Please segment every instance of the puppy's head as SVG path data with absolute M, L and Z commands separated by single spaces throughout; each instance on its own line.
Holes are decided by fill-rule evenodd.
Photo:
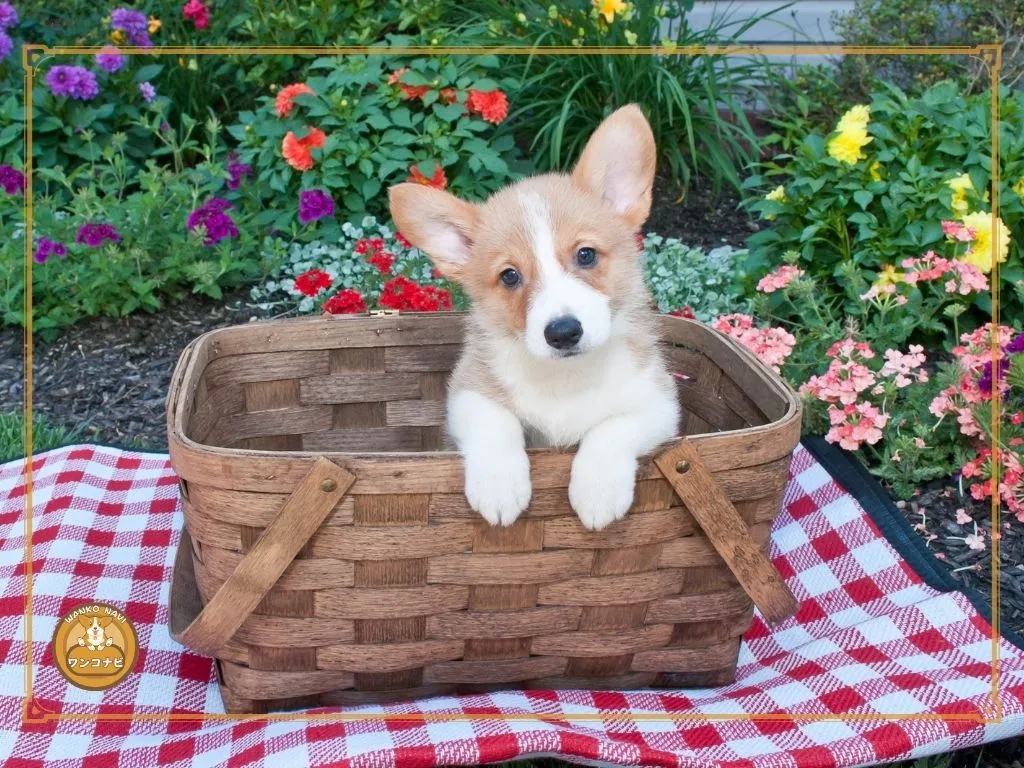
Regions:
M 405 238 L 428 255 L 445 276 L 463 286 L 478 311 L 484 314 L 489 331 L 520 340 L 533 355 L 543 358 L 571 357 L 602 346 L 615 334 L 618 315 L 645 305 L 646 300 L 635 237 L 650 211 L 656 154 L 653 134 L 639 107 L 631 105 L 621 108 L 604 120 L 589 140 L 572 174 L 546 174 L 521 181 L 500 191 L 479 205 L 463 201 L 446 192 L 413 183 L 398 184 L 389 191 L 392 217 Z

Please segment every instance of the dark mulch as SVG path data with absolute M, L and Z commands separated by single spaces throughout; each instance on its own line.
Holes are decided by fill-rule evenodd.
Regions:
M 928 547 L 960 583 L 981 593 L 989 605 L 992 585 L 991 548 L 992 541 L 991 508 L 989 501 L 977 502 L 970 496 L 968 483 L 964 481 L 963 494 L 956 482 L 948 479 L 927 484 L 911 501 L 896 503 L 905 519 L 927 543 Z M 1001 621 L 1019 635 L 1024 637 L 1024 526 L 1012 516 L 1003 514 L 999 533 Z M 963 539 L 975 533 L 974 522 L 986 545 L 984 551 L 972 550 Z M 956 521 L 958 508 L 962 510 L 975 521 L 963 525 Z
M 658 177 L 654 186 L 654 202 L 650 216 L 644 227 L 645 231 L 678 238 L 689 245 L 700 246 L 707 250 L 727 244 L 737 248 L 743 247 L 747 238 L 759 229 L 758 223 L 739 207 L 740 198 L 735 191 L 728 189 L 716 196 L 706 187 L 693 188 L 680 200 L 680 191 L 664 178 Z
M 154 314 L 139 313 L 123 318 L 94 318 L 64 331 L 56 341 L 48 343 L 37 338 L 33 345 L 33 410 L 45 416 L 50 424 L 71 429 L 84 425 L 81 435 L 90 441 L 160 451 L 166 450 L 164 413 L 166 393 L 173 367 L 182 349 L 200 333 L 220 327 L 246 322 L 258 311 L 250 305 L 244 290 L 217 301 L 194 296 Z M 0 413 L 21 411 L 24 386 L 23 330 L 7 328 L 0 331 Z

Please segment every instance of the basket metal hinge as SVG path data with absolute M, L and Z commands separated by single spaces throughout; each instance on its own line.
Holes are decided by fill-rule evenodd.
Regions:
M 384 317 L 397 316 L 400 314 L 400 310 L 389 309 L 380 309 L 376 310 L 369 310 L 369 317 Z

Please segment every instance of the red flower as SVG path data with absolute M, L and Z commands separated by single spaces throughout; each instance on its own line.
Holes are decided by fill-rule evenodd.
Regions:
M 363 298 L 359 292 L 353 289 L 343 289 L 326 301 L 323 307 L 324 311 L 330 314 L 353 314 L 367 311 L 367 306 Z
M 402 246 L 406 248 L 412 248 L 412 243 L 399 232 L 395 232 L 395 237 L 396 241 Z
M 209 8 L 200 0 L 189 0 L 182 8 L 182 14 L 184 19 L 192 21 L 196 29 L 205 29 L 209 23 Z
M 435 170 L 433 176 L 427 179 L 414 164 L 410 169 L 410 177 L 408 179 L 420 184 L 433 187 L 437 189 L 445 189 L 447 185 L 447 179 L 443 169 L 440 165 L 435 165 Z
M 378 302 L 382 308 L 404 311 L 423 311 L 428 312 L 452 309 L 451 295 L 448 291 L 431 285 L 423 286 L 401 275 L 385 283 Z
M 500 90 L 485 92 L 470 89 L 466 104 L 469 114 L 477 113 L 486 121 L 496 125 L 501 123 L 508 115 L 508 101 L 506 95 Z
M 384 246 L 384 242 L 383 238 L 364 238 L 359 240 L 354 247 L 354 252 L 358 254 L 363 255 L 368 253 L 372 254 L 382 250 Z
M 688 306 L 685 306 L 681 309 L 675 310 L 669 313 L 672 316 L 680 317 L 688 319 L 697 319 L 692 309 Z
M 453 88 L 444 88 L 439 93 L 439 102 L 448 105 L 455 103 L 457 99 L 457 91 Z
M 639 232 L 635 235 L 637 247 L 639 251 L 644 251 L 644 237 L 642 233 Z
M 413 86 L 400 82 L 401 75 L 410 70 L 406 67 L 395 71 L 389 76 L 388 83 L 392 85 L 398 85 L 401 90 L 404 99 L 411 100 L 423 97 L 426 92 L 430 90 L 428 86 Z
M 369 264 L 373 266 L 382 274 L 388 274 L 394 262 L 394 256 L 383 251 L 375 251 L 367 260 Z
M 295 288 L 304 295 L 310 297 L 314 297 L 322 291 L 330 287 L 332 283 L 331 277 L 324 271 L 314 268 L 298 276 L 295 280 Z

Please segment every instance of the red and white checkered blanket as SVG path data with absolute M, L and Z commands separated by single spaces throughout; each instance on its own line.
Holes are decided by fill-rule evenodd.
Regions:
M 538 691 L 437 698 L 399 705 L 313 710 L 313 719 L 226 719 L 209 660 L 186 651 L 167 636 L 167 605 L 172 562 L 182 520 L 175 477 L 165 456 L 83 446 L 56 450 L 35 460 L 33 495 L 31 669 L 33 697 L 25 706 L 25 492 L 20 461 L 0 466 L 0 762 L 7 767 L 328 765 L 419 766 L 474 764 L 550 755 L 588 764 L 695 766 L 852 766 L 937 753 L 1024 733 L 1024 653 L 1003 640 L 999 644 L 1001 722 L 994 722 L 991 627 L 960 592 L 939 593 L 926 585 L 897 553 L 858 504 L 802 446 L 795 451 L 785 509 L 774 525 L 771 555 L 801 604 L 799 614 L 772 632 L 757 616 L 742 646 L 737 683 L 720 689 L 646 692 Z M 104 692 L 85 692 L 69 685 L 51 662 L 49 643 L 60 615 L 94 598 L 117 606 L 134 622 L 140 636 L 140 658 L 125 682 Z M 774 719 L 748 719 L 753 714 L 775 714 Z

